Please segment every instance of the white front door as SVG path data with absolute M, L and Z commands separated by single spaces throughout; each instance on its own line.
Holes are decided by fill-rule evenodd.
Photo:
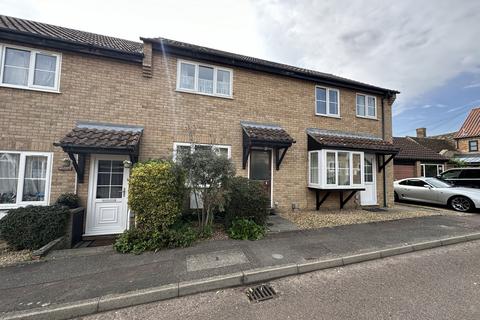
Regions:
M 360 192 L 361 201 L 361 205 L 377 205 L 376 174 L 376 160 L 374 154 L 364 154 L 364 173 L 365 191 Z
M 89 183 L 89 193 L 85 235 L 105 235 L 121 233 L 127 229 L 128 225 L 128 218 L 127 195 L 129 168 L 124 168 L 123 161 L 128 159 L 128 157 L 111 155 L 91 155 L 91 161 Z

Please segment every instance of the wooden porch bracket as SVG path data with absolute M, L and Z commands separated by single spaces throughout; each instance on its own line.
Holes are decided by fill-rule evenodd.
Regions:
M 85 154 L 82 153 L 78 154 L 78 162 L 76 157 L 75 159 L 74 153 L 69 152 L 68 151 L 68 155 L 71 160 L 77 174 L 77 181 L 78 183 L 82 183 L 84 182 L 85 162 Z
M 348 201 L 360 190 L 353 190 L 344 200 L 344 191 L 340 191 L 340 209 L 344 209 L 343 208 Z
M 283 151 L 281 155 L 280 154 L 279 148 L 275 148 L 276 158 L 276 170 L 278 171 L 285 155 L 289 147 L 285 147 L 284 149 L 283 147 Z
M 320 199 L 320 190 L 318 189 L 316 189 L 316 210 L 318 211 L 321 205 L 324 203 L 331 193 L 330 191 L 327 191 L 325 195 L 323 196 L 321 200 Z
M 385 155 L 382 155 L 382 164 L 378 166 L 378 172 L 380 172 L 385 168 L 388 163 L 392 161 L 395 155 L 390 155 L 390 156 L 386 161 L 385 159 Z

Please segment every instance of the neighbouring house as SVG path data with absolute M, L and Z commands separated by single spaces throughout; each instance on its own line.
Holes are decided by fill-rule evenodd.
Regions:
M 459 131 L 453 137 L 456 143 L 458 153 L 453 157 L 464 162 L 470 166 L 480 166 L 480 152 L 479 148 L 480 134 L 480 106 L 471 110 Z
M 0 150 L 0 210 L 32 204 L 45 205 L 53 202 L 61 193 L 74 192 L 81 197 L 86 213 L 85 235 L 90 236 L 120 233 L 129 227 L 132 214 L 127 207 L 128 179 L 131 162 L 153 158 L 175 158 L 176 152 L 189 152 L 196 148 L 213 148 L 231 159 L 236 166 L 238 175 L 261 181 L 269 192 L 272 207 L 278 210 L 332 208 L 366 205 L 392 206 L 393 202 L 393 157 L 398 151 L 392 142 L 392 105 L 398 92 L 328 74 L 161 38 L 141 38 L 141 43 L 0 15 L 0 99 L 2 108 Z
M 393 137 L 393 144 L 399 149 L 399 153 L 394 158 L 394 180 L 415 177 L 435 177 L 445 170 L 449 157 L 441 153 L 448 153 L 453 146 L 446 140 L 427 138 L 425 128 L 417 129 L 417 137 Z

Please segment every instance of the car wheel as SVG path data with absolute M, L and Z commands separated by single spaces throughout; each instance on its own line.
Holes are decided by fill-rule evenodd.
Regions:
M 456 196 L 450 199 L 450 206 L 453 210 L 461 212 L 466 212 L 471 211 L 474 207 L 474 205 L 472 201 L 466 197 L 462 196 Z

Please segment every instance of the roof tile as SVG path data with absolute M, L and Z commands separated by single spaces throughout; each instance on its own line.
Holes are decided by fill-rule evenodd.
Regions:
M 454 138 L 457 139 L 471 137 L 475 137 L 480 136 L 480 107 L 478 107 L 471 110 L 465 121 L 460 129 L 457 133 Z
M 395 157 L 395 159 L 410 160 L 420 160 L 445 161 L 449 159 L 428 148 L 422 145 L 409 137 L 393 137 L 393 143 L 395 147 L 399 148 L 399 153 Z

